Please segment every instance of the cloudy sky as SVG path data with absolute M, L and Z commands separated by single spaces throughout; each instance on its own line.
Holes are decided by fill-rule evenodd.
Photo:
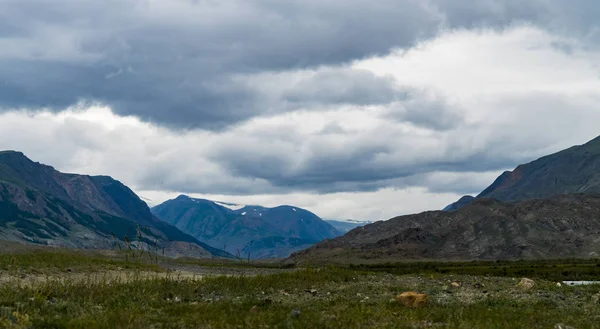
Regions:
M 600 4 L 595 0 L 377 0 L 0 0 L 0 149 L 21 150 L 33 160 L 49 164 L 61 171 L 110 175 L 131 187 L 152 206 L 182 193 L 224 201 L 271 206 L 289 204 L 304 207 L 325 218 L 371 220 L 442 207 L 465 194 L 476 194 L 492 182 L 502 171 L 600 135 Z

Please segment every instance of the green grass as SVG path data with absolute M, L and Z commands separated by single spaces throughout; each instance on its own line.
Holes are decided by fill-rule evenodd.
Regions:
M 140 262 L 125 261 L 120 259 L 114 259 L 99 255 L 92 255 L 82 252 L 78 252 L 62 250 L 55 251 L 44 251 L 22 252 L 7 254 L 0 254 L 0 271 L 5 271 L 7 276 L 14 272 L 25 273 L 44 274 L 60 272 L 69 272 L 73 271 L 82 272 L 92 272 L 112 270 L 124 270 L 165 271 L 157 265 Z
M 211 267 L 244 268 L 250 268 L 257 269 L 255 268 L 274 269 L 286 269 L 295 268 L 295 263 L 284 264 L 278 261 L 271 261 L 257 260 L 244 258 L 236 259 L 215 258 L 213 259 L 205 258 L 207 259 L 200 259 L 185 257 L 183 257 L 172 261 L 179 264 L 203 266 L 204 267 Z
M 600 259 L 566 259 L 564 260 L 547 260 L 529 261 L 525 260 L 513 261 L 482 261 L 460 262 L 429 262 L 395 263 L 376 264 L 348 265 L 349 268 L 374 271 L 378 271 L 399 274 L 433 274 L 437 273 L 444 274 L 472 275 L 487 276 L 512 277 L 529 277 L 555 281 L 572 280 L 600 280 Z
M 60 280 L 61 276 L 34 284 L 23 282 L 16 276 L 0 287 L 0 328 L 326 328 L 553 328 L 558 322 L 577 328 L 600 328 L 600 304 L 594 299 L 600 292 L 600 286 L 557 287 L 554 282 L 537 279 L 534 288 L 525 291 L 516 287 L 518 277 L 442 273 L 422 264 L 403 264 L 403 268 L 421 269 L 419 274 L 394 274 L 392 269 L 402 267 L 388 264 L 387 269 L 326 267 L 282 270 L 274 274 L 257 275 L 262 269 L 244 265 L 248 275 L 234 276 L 209 276 L 199 280 L 174 274 L 158 273 L 154 276 L 110 279 Z M 0 255 L 0 268 L 34 268 L 42 274 L 55 274 L 56 269 L 74 268 L 88 270 L 101 276 L 103 271 L 130 266 L 136 271 L 156 270 L 156 265 L 134 264 L 115 259 L 75 252 L 60 251 Z M 408 290 L 429 294 L 428 305 L 417 309 L 406 308 L 391 299 L 399 293 Z M 489 264 L 459 263 L 454 265 L 468 272 L 487 271 Z M 573 264 L 539 263 L 533 265 L 548 265 L 558 271 Z M 291 316 L 292 310 L 300 310 L 300 316 Z M 453 281 L 460 282 L 460 288 L 449 285 Z M 186 267 L 195 264 L 190 260 L 185 260 Z M 219 265 L 212 260 L 208 268 Z

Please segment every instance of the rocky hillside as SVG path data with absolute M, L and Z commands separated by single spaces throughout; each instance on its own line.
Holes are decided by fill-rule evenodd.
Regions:
M 515 170 L 503 174 L 489 187 L 477 197 L 495 198 L 504 201 L 517 201 L 535 198 L 544 198 L 558 194 L 577 193 L 600 193 L 600 136 L 584 145 L 576 146 L 560 152 L 539 159 L 530 163 L 518 166 Z
M 167 255 L 174 256 L 229 256 L 224 252 L 202 243 L 172 226 L 157 219 L 150 211 L 147 205 L 127 187 L 118 181 L 106 176 L 92 176 L 61 173 L 49 166 L 34 162 L 21 153 L 13 151 L 2 151 L 0 155 L 0 239 L 55 246 L 82 248 L 114 248 L 116 243 L 115 238 L 122 241 L 126 238 L 134 240 L 141 234 L 140 245 L 157 243 L 160 249 L 164 248 Z
M 244 257 L 261 258 L 272 258 L 287 257 L 294 251 L 303 249 L 323 240 L 341 235 L 336 229 L 309 211 L 294 206 L 281 206 L 273 208 L 227 204 L 208 200 L 191 198 L 183 195 L 152 208 L 152 211 L 157 217 L 187 233 L 213 246 Z
M 507 202 L 511 202 L 550 197 L 555 195 L 579 193 L 587 193 L 591 194 L 600 193 L 600 136 L 586 144 L 575 146 L 557 153 L 543 157 L 527 164 L 519 165 L 512 171 L 505 172 L 501 175 L 487 188 L 476 197 L 478 198 L 492 198 Z M 469 203 L 473 199 L 461 199 L 446 210 L 455 210 Z
M 415 259 L 458 260 L 483 259 L 487 260 L 508 259 L 578 258 L 598 257 L 600 253 L 600 196 L 596 195 L 578 194 L 576 195 L 563 195 L 545 199 L 530 200 L 517 203 L 506 203 L 492 199 L 477 199 L 470 204 L 454 212 L 433 211 L 412 215 L 397 217 L 387 221 L 378 222 L 353 230 L 341 237 L 320 243 L 310 249 L 293 254 L 289 260 L 294 262 L 329 261 L 345 262 L 394 261 Z
M 445 211 L 453 211 L 461 208 L 471 203 L 475 198 L 475 197 L 468 195 L 462 197 L 457 201 L 447 206 L 442 210 Z

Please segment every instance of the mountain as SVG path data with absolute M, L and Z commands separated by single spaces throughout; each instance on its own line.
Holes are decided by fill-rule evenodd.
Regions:
M 492 199 L 481 198 L 464 207 L 452 212 L 438 211 L 430 211 L 419 214 L 396 217 L 387 221 L 376 222 L 353 230 L 341 237 L 322 242 L 306 250 L 295 253 L 287 260 L 295 263 L 331 261 L 336 262 L 370 262 L 397 261 L 414 259 L 433 260 L 476 260 L 567 258 L 583 258 L 598 257 L 600 253 L 600 196 L 592 194 L 557 195 L 548 199 L 537 199 L 514 203 L 507 203 Z
M 600 137 L 585 144 L 572 147 L 554 154 L 546 156 L 529 163 L 517 166 L 513 171 L 506 171 L 501 175 L 487 188 L 476 197 L 479 198 L 493 198 L 501 201 L 512 202 L 551 197 L 555 195 L 581 193 L 591 194 L 600 193 Z M 454 210 L 469 203 L 458 201 L 457 207 L 449 210 Z
M 175 199 L 167 201 L 151 209 L 157 217 L 187 233 L 215 247 L 220 248 L 245 258 L 249 256 L 253 258 L 277 258 L 289 256 L 291 252 L 303 249 L 313 245 L 318 242 L 341 235 L 335 228 L 307 210 L 291 206 L 282 206 L 271 208 L 230 204 L 202 199 L 196 199 L 181 195 Z
M 355 228 L 363 226 L 371 223 L 373 222 L 367 221 L 345 220 L 346 221 L 334 220 L 326 220 L 324 221 L 328 223 L 338 230 L 338 231 L 342 233 L 346 233 Z
M 453 211 L 461 208 L 471 203 L 475 198 L 475 197 L 468 195 L 462 197 L 457 201 L 447 206 L 442 210 L 445 211 Z
M 201 257 L 220 256 L 230 256 L 225 252 L 201 243 L 195 238 L 156 218 L 145 203 L 126 186 L 108 176 L 93 176 L 62 173 L 49 166 L 34 162 L 20 152 L 3 150 L 0 154 L 0 239 L 55 246 L 81 248 L 115 248 L 116 243 L 115 238 L 121 241 L 126 239 L 135 240 L 138 245 L 155 245 L 170 256 L 197 256 Z

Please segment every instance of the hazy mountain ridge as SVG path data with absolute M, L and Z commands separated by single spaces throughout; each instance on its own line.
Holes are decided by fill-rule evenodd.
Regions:
M 160 221 L 152 215 L 148 206 L 127 187 L 121 183 L 107 176 L 92 176 L 60 173 L 52 167 L 31 161 L 22 152 L 4 151 L 0 153 L 0 235 L 2 239 L 77 248 L 114 248 L 115 238 L 124 239 L 126 235 L 131 239 L 137 236 L 139 227 L 143 236 L 142 243 L 158 243 L 161 249 L 165 248 L 166 254 L 171 256 L 188 255 L 207 257 L 212 255 L 227 256 L 227 254 L 200 242 L 196 239 L 167 224 Z
M 320 241 L 342 235 L 337 230 L 314 214 L 302 208 L 287 205 L 270 208 L 259 206 L 247 206 L 227 204 L 203 199 L 196 199 L 181 195 L 175 199 L 167 201 L 151 209 L 158 218 L 177 227 L 183 231 L 215 247 L 222 248 L 232 253 L 240 253 L 242 257 L 263 258 L 286 257 L 292 252 L 303 249 Z

